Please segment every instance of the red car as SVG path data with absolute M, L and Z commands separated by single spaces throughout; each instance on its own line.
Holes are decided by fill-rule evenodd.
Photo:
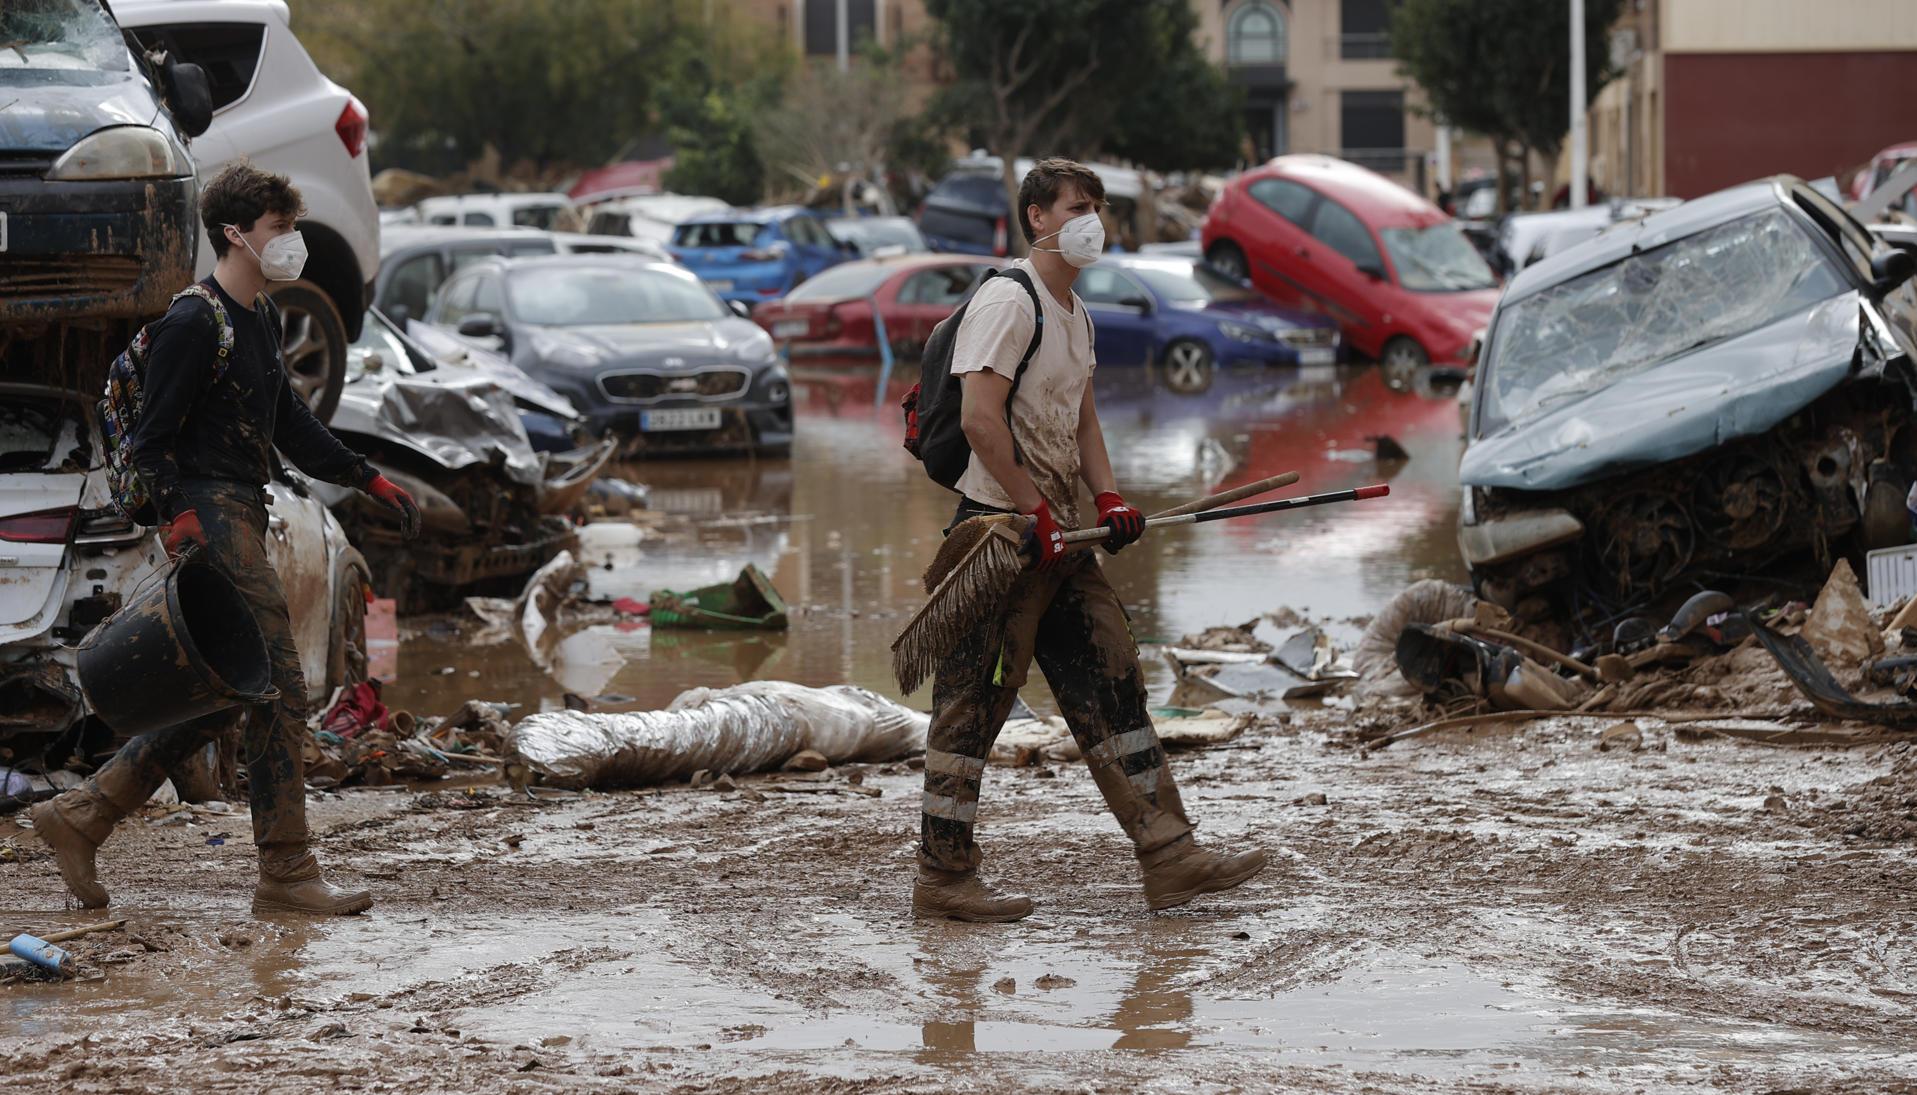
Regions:
M 873 311 L 875 300 L 883 318 L 887 337 L 896 352 L 910 354 L 922 347 L 934 326 L 953 313 L 987 271 L 1002 265 L 1002 260 L 979 256 L 940 254 L 912 254 L 851 262 L 835 266 L 801 283 L 781 300 L 761 303 L 752 317 L 795 357 L 867 357 L 879 353 Z
M 1284 305 L 1327 313 L 1339 322 L 1349 346 L 1396 369 L 1433 363 L 1464 367 L 1471 365 L 1476 341 L 1500 294 L 1497 278 L 1451 219 L 1436 206 L 1384 177 L 1352 163 L 1318 155 L 1287 155 L 1232 179 L 1215 201 L 1202 228 L 1201 243 L 1210 265 L 1251 282 Z

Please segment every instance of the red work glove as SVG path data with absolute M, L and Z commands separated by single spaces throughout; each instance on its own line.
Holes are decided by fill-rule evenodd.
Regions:
M 1115 491 L 1100 492 L 1095 499 L 1100 525 L 1110 529 L 1110 534 L 1103 545 L 1109 553 L 1115 554 L 1138 539 L 1145 531 L 1145 519 L 1141 513 L 1129 504 Z
M 1049 570 L 1065 558 L 1067 545 L 1064 541 L 1062 532 L 1051 515 L 1048 502 L 1041 501 L 1038 507 L 1025 515 L 1034 519 L 1026 534 L 1025 546 L 1033 556 L 1032 568 L 1041 571 Z
M 184 553 L 188 546 L 205 547 L 207 543 L 206 536 L 194 509 L 189 508 L 180 512 L 160 528 L 163 546 L 169 558 L 177 558 Z
M 409 540 L 416 538 L 420 528 L 420 513 L 414 501 L 408 493 L 382 475 L 377 475 L 365 488 L 366 493 L 400 513 L 403 536 Z

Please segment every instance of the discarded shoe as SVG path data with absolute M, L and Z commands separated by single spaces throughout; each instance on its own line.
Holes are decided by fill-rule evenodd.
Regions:
M 253 905 L 254 913 L 290 913 L 316 915 L 349 915 L 364 912 L 374 903 L 370 891 L 345 889 L 331 885 L 317 876 L 299 880 L 283 881 L 262 875 L 256 888 Z
M 1022 919 L 1032 911 L 1032 902 L 1026 896 L 1003 894 L 979 879 L 976 872 L 950 872 L 921 867 L 913 892 L 913 911 L 916 916 L 974 922 L 1007 922 Z
M 1185 841 L 1140 857 L 1146 897 L 1151 910 L 1160 911 L 1182 905 L 1203 894 L 1231 889 L 1249 880 L 1267 865 L 1267 854 L 1260 848 L 1232 855 L 1200 847 L 1193 842 Z

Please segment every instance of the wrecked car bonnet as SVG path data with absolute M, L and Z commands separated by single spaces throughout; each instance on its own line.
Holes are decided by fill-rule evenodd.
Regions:
M 345 387 L 330 427 L 337 432 L 374 437 L 424 456 L 448 470 L 496 463 L 512 481 L 537 487 L 544 479 L 544 461 L 532 450 L 511 395 L 485 377 L 450 375 L 444 369 L 422 376 L 399 376 L 383 373 L 363 374 Z
M 484 350 L 464 342 L 442 328 L 411 319 L 406 326 L 405 335 L 414 341 L 442 368 L 474 370 L 507 391 L 522 404 L 569 421 L 579 421 L 584 419 L 567 397 L 533 378 L 500 354 Z
M 1671 461 L 1768 430 L 1839 384 L 1850 372 L 1858 335 L 1861 299 L 1853 290 L 1770 325 L 1677 358 L 1471 444 L 1460 463 L 1460 481 L 1468 486 L 1536 490 L 1566 490 L 1635 468 Z
M 92 132 L 108 126 L 153 124 L 160 111 L 152 91 L 144 80 L 130 73 L 124 78 L 101 86 L 36 86 L 29 88 L 0 84 L 0 103 L 8 104 L 0 111 L 0 147 L 13 152 L 61 153 Z

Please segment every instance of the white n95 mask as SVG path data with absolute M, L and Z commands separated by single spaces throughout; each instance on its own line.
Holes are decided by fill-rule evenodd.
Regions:
M 308 251 L 301 232 L 295 231 L 272 238 L 259 252 L 254 250 L 241 231 L 241 240 L 260 262 L 261 272 L 267 279 L 277 281 L 291 281 L 299 279 L 308 256 Z M 239 232 L 237 225 L 227 225 Z
M 1034 243 L 1056 236 L 1060 245 L 1056 248 L 1042 248 L 1035 246 L 1031 250 L 1060 254 L 1068 263 L 1077 268 L 1089 266 L 1098 259 L 1104 250 L 1105 234 L 1102 222 L 1096 213 L 1087 213 L 1071 220 L 1055 232 L 1047 234 Z

